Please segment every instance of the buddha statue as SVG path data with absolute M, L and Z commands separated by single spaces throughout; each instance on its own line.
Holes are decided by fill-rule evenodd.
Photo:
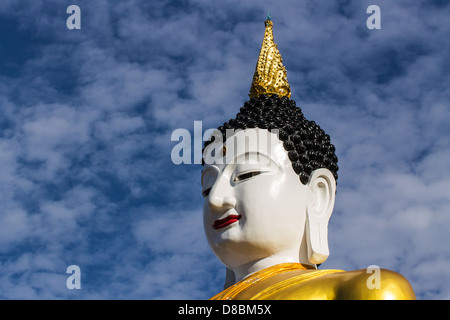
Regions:
M 265 34 L 250 92 L 250 97 L 235 118 L 225 122 L 205 144 L 203 152 L 202 190 L 204 198 L 204 230 L 209 244 L 213 252 L 226 267 L 226 279 L 224 290 L 211 298 L 219 300 L 308 299 L 415 299 L 414 292 L 409 283 L 403 276 L 390 270 L 379 269 L 378 287 L 370 286 L 368 280 L 371 275 L 366 269 L 351 271 L 317 268 L 329 257 L 328 238 L 328 223 L 334 207 L 338 166 L 334 147 L 329 136 L 313 121 L 306 120 L 300 108 L 290 98 L 291 92 L 280 54 L 273 40 L 273 23 L 268 18 L 265 22 Z

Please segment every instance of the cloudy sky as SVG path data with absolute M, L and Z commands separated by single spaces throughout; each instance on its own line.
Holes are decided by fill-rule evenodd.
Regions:
M 402 273 L 411 283 L 419 299 L 450 299 L 450 124 L 450 40 L 450 4 L 446 1 L 390 1 L 386 0 L 356 1 L 204 1 L 2 0 L 0 16 L 0 299 L 207 299 L 222 289 L 225 269 L 209 250 L 203 233 L 200 165 L 173 165 L 170 155 L 175 144 L 170 134 L 179 127 L 193 132 L 194 121 L 203 121 L 203 130 L 216 127 L 234 116 L 247 98 L 264 31 L 264 19 L 269 11 L 274 23 L 274 33 L 287 70 L 293 98 L 309 120 L 315 120 L 331 137 L 336 147 L 340 166 L 336 207 L 330 222 L 329 236 L 331 256 L 321 267 L 351 270 L 376 265 Z M 68 30 L 66 8 L 73 3 L 81 8 L 81 30 Z M 68 290 L 66 284 L 68 265 L 78 265 L 81 270 L 81 290 Z M 366 7 L 374 4 L 381 8 L 381 30 L 368 30 Z

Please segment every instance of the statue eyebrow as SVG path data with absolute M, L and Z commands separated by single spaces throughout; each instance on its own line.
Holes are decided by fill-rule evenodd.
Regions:
M 265 153 L 255 152 L 246 152 L 239 155 L 240 157 L 244 156 L 246 160 L 242 163 L 238 161 L 233 162 L 235 163 L 225 164 L 228 165 L 232 164 L 237 166 L 241 164 L 250 165 L 256 165 L 269 166 L 271 169 L 274 164 L 277 168 L 281 168 L 281 164 L 279 163 L 277 158 L 274 158 L 270 156 Z M 256 155 L 256 159 L 252 159 L 251 162 L 247 159 L 248 155 L 249 155 L 252 154 Z M 235 160 L 238 156 L 237 156 L 233 159 Z M 233 169 L 236 170 L 236 168 Z
M 209 172 L 214 171 L 213 168 L 215 167 L 211 167 L 207 168 L 203 170 L 202 169 L 201 179 L 201 183 L 203 186 L 203 179 L 206 173 L 207 174 Z

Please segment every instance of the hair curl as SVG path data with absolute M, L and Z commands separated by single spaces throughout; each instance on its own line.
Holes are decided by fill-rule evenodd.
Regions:
M 301 183 L 305 185 L 309 182 L 312 172 L 317 169 L 322 168 L 326 168 L 330 170 L 337 182 L 338 161 L 335 151 L 334 145 L 330 143 L 330 136 L 323 131 L 314 121 L 310 121 L 305 118 L 300 108 L 296 106 L 295 101 L 285 97 L 261 95 L 259 98 L 252 98 L 246 102 L 234 119 L 231 119 L 218 128 L 221 132 L 225 142 L 227 129 L 238 129 L 255 128 L 266 129 L 270 131 L 277 129 L 279 134 L 278 138 L 282 141 L 285 149 L 292 164 L 293 169 L 299 176 Z M 213 139 L 206 141 L 204 147 L 211 143 Z

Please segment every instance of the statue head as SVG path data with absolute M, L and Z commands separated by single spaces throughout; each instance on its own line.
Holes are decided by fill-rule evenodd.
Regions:
M 204 168 L 202 172 L 202 190 L 204 198 L 204 227 L 206 236 L 214 253 L 239 280 L 248 274 L 240 272 L 253 264 L 261 268 L 285 262 L 299 262 L 306 265 L 314 266 L 325 261 L 329 254 L 327 237 L 328 231 L 328 222 L 334 207 L 338 166 L 334 147 L 330 142 L 330 137 L 313 121 L 307 120 L 290 96 L 290 91 L 278 51 L 273 42 L 272 23 L 266 21 L 266 33 L 250 91 L 250 100 L 246 102 L 234 119 L 225 122 L 204 146 Z M 265 69 L 273 70 L 276 65 L 273 81 L 265 79 Z

